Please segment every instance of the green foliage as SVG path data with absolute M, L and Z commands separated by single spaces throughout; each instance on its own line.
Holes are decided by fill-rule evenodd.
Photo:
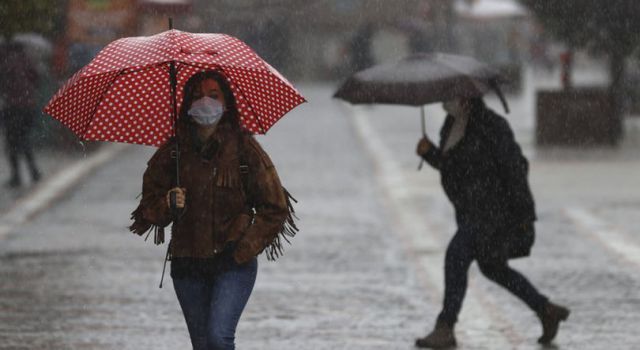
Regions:
M 631 54 L 640 44 L 640 0 L 519 0 L 530 8 L 542 24 L 557 38 L 576 48 L 585 48 L 625 56 Z
M 22 32 L 34 32 L 49 36 L 53 34 L 57 24 L 63 15 L 65 1 L 41 0 L 2 0 L 0 3 L 0 34 L 6 38 L 11 38 L 14 34 Z

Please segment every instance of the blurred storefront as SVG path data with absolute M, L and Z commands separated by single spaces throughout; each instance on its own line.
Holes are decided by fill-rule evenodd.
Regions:
M 135 32 L 136 24 L 136 14 L 130 0 L 69 0 L 68 5 L 66 33 L 65 37 L 67 54 L 66 71 L 75 72 L 86 64 L 108 43 L 118 37 L 129 36 Z
M 457 0 L 454 5 L 454 9 L 457 20 L 455 35 L 458 40 L 458 52 L 475 57 L 500 69 L 508 81 L 506 88 L 506 92 L 517 92 L 521 90 L 522 84 L 522 63 L 528 54 L 529 46 L 529 40 L 532 23 L 528 11 L 515 0 Z
M 91 61 L 103 47 L 118 38 L 142 35 L 152 35 L 168 29 L 168 16 L 177 17 L 176 25 L 185 22 L 192 8 L 191 0 L 62 0 L 60 5 L 66 7 L 65 16 L 59 34 L 54 38 L 51 65 L 51 75 L 43 80 L 42 87 L 43 105 L 65 80 Z M 98 143 L 87 142 L 83 143 L 78 142 L 78 138 L 66 128 L 52 118 L 43 118 L 36 134 L 37 143 L 69 150 L 87 151 L 94 150 Z
M 56 51 L 55 70 L 60 78 L 65 78 L 85 65 L 107 44 L 119 38 L 140 35 L 151 35 L 168 29 L 168 23 L 167 18 L 171 16 L 184 16 L 192 10 L 191 0 L 67 0 L 66 24 L 63 37 L 56 43 Z
M 187 19 L 193 8 L 191 0 L 137 0 L 137 31 L 136 35 L 141 35 L 145 36 L 157 34 L 168 29 L 167 17 L 175 17 L 178 24 L 183 23 L 186 17 Z M 177 29 L 185 29 L 181 26 L 177 26 Z
M 458 20 L 458 37 L 461 50 L 485 61 L 498 64 L 512 63 L 520 61 L 522 48 L 524 48 L 524 32 L 526 28 L 528 15 L 526 9 L 513 0 L 477 0 L 473 1 L 456 1 L 455 10 Z
M 448 46 L 451 36 L 447 36 L 448 25 L 451 21 L 452 0 L 311 0 L 307 1 L 291 0 L 272 0 L 268 1 L 250 0 L 239 1 L 231 0 L 194 0 L 194 11 L 201 19 L 201 30 L 208 32 L 224 32 L 238 37 L 245 41 L 270 63 L 286 75 L 295 79 L 340 79 L 350 72 L 355 61 L 378 63 L 401 57 L 412 51 L 439 49 Z M 364 57 L 354 58 L 355 54 Z
M 174 27 L 185 31 L 227 33 L 243 40 L 271 64 L 293 79 L 340 79 L 356 68 L 362 67 L 358 60 L 367 65 L 392 60 L 416 51 L 454 51 L 455 45 L 454 31 L 455 15 L 453 8 L 454 0 L 311 0 L 307 1 L 287 0 L 67 0 L 66 34 L 57 46 L 56 70 L 59 77 L 66 77 L 87 63 L 106 44 L 122 36 L 151 35 L 166 30 L 168 26 L 167 17 L 174 17 Z

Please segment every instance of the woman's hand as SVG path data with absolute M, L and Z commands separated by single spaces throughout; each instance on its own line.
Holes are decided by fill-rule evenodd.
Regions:
M 418 142 L 416 149 L 416 153 L 420 156 L 423 156 L 431 149 L 432 145 L 431 141 L 425 136 Z
M 233 257 L 236 263 L 240 265 L 244 264 L 250 261 L 254 257 L 255 257 L 259 250 L 257 251 L 250 241 L 245 239 L 241 239 L 237 244 L 233 253 Z
M 171 203 L 170 199 L 171 197 L 171 193 L 174 192 L 176 193 L 176 207 L 180 209 L 184 208 L 185 207 L 186 195 L 186 188 L 180 188 L 176 187 L 168 191 L 166 197 L 166 202 L 168 207 L 171 208 Z

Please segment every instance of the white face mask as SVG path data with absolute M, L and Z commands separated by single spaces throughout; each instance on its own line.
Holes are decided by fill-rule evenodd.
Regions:
M 208 126 L 213 125 L 218 122 L 224 113 L 224 107 L 218 100 L 205 96 L 195 101 L 194 100 L 188 112 L 195 122 L 201 125 Z
M 447 101 L 443 103 L 443 109 L 449 114 L 457 118 L 460 117 L 464 116 L 465 112 L 461 99 L 455 99 L 453 100 Z

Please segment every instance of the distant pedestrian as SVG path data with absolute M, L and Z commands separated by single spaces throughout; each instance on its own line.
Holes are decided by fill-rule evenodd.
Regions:
M 0 67 L 0 76 L 4 82 L 0 86 L 0 92 L 4 105 L 2 111 L 2 116 L 5 134 L 6 148 L 11 174 L 5 186 L 13 188 L 20 187 L 22 183 L 19 160 L 24 158 L 30 171 L 32 180 L 36 182 L 40 180 L 41 174 L 36 165 L 30 140 L 30 133 L 35 121 L 36 113 L 36 93 L 39 82 L 39 76 L 35 65 L 31 62 L 22 45 L 13 41 L 3 46 L 4 56 L 3 63 Z
M 440 133 L 440 144 L 438 148 L 425 137 L 417 144 L 417 153 L 434 168 L 440 171 L 442 186 L 454 207 L 458 229 L 448 246 L 445 261 L 445 294 L 442 308 L 433 331 L 425 337 L 416 340 L 416 346 L 424 348 L 443 348 L 455 346 L 454 326 L 461 308 L 467 287 L 467 274 L 471 263 L 476 260 L 482 273 L 488 278 L 504 287 L 523 301 L 536 313 L 542 323 L 543 333 L 538 342 L 544 344 L 550 343 L 556 336 L 560 322 L 568 318 L 570 312 L 567 308 L 553 304 L 543 295 L 520 273 L 509 267 L 507 259 L 528 256 L 534 240 L 534 222 L 536 218 L 534 202 L 528 183 L 528 163 L 514 137 L 513 133 L 505 119 L 486 107 L 481 98 L 467 99 L 460 98 L 444 103 L 444 108 L 448 115 Z
M 172 223 L 172 235 L 169 246 L 173 284 L 186 321 L 193 349 L 234 349 L 236 327 L 254 286 L 258 267 L 256 256 L 266 249 L 268 257 L 278 256 L 281 234 L 295 231 L 288 194 L 281 185 L 276 170 L 269 157 L 252 136 L 240 127 L 238 111 L 226 77 L 218 72 L 208 71 L 193 75 L 186 84 L 177 129 L 177 138 L 171 139 L 158 150 L 149 161 L 143 179 L 143 190 L 140 205 L 131 216 L 135 221 L 130 228 L 132 232 L 141 235 L 150 230 L 156 230 L 156 241 L 163 241 L 164 227 Z M 176 187 L 176 152 L 180 152 L 179 165 L 180 187 Z M 171 196 L 175 196 L 175 207 L 172 211 Z

